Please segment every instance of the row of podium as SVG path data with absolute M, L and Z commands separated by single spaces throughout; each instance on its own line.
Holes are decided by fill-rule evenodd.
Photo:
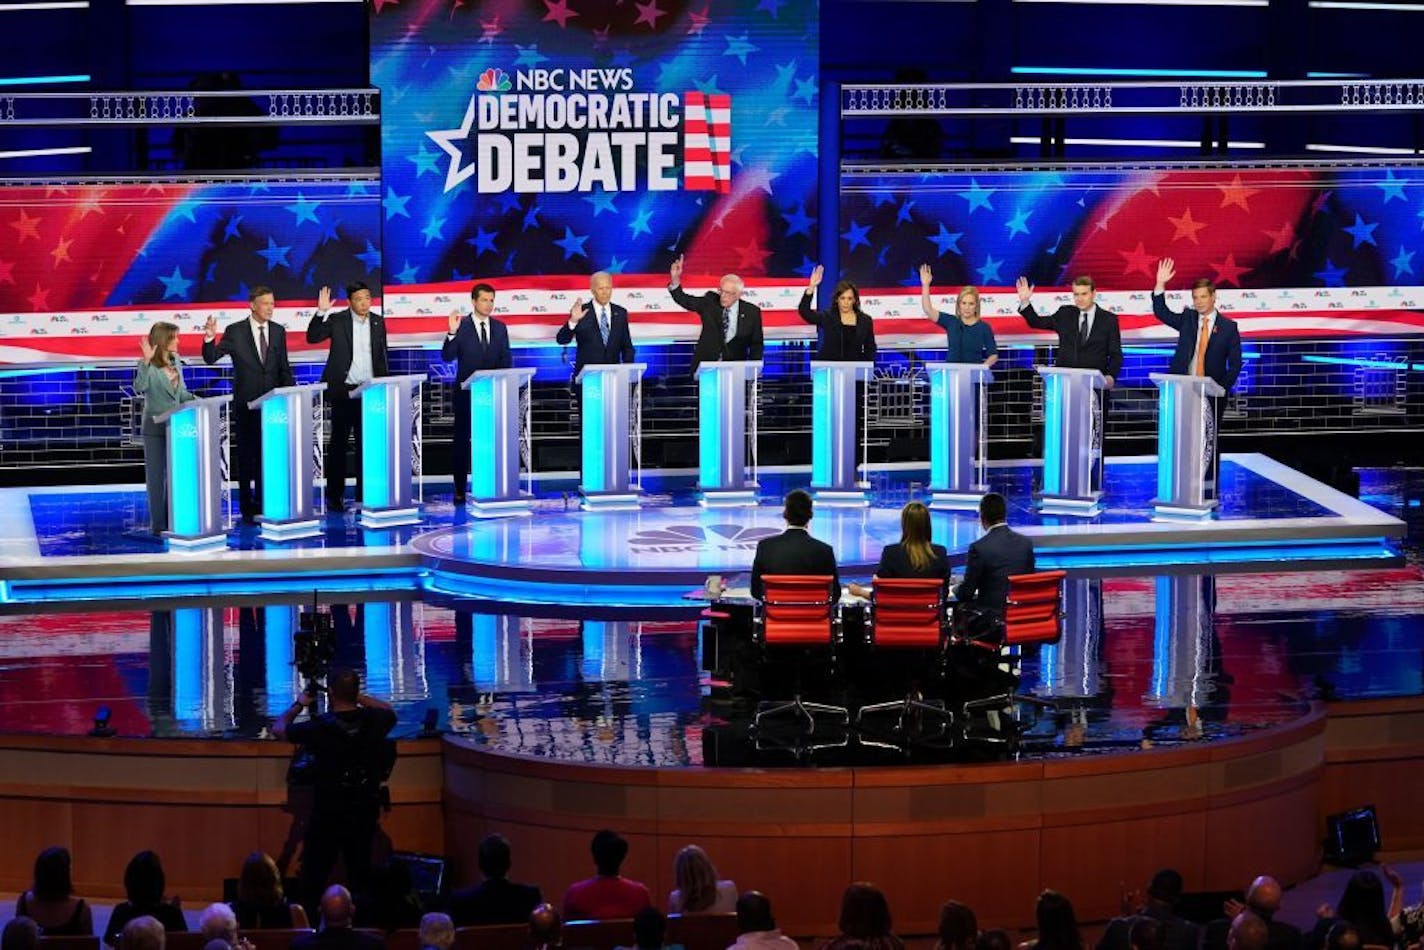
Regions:
M 1044 440 L 1041 509 L 1050 514 L 1092 515 L 1101 510 L 1103 465 L 1102 374 L 1094 370 L 1037 367 L 1044 386 Z M 315 451 L 323 383 L 276 388 L 248 405 L 261 412 L 263 538 L 280 541 L 312 536 L 321 530 L 314 509 Z M 702 504 L 713 507 L 757 504 L 756 411 L 761 362 L 715 361 L 701 364 L 697 372 L 699 411 L 699 486 Z M 381 529 L 419 521 L 412 475 L 419 430 L 421 374 L 376 378 L 354 389 L 350 398 L 361 399 L 363 497 L 358 518 L 363 526 Z M 585 509 L 637 508 L 641 481 L 633 475 L 641 429 L 638 389 L 646 364 L 587 365 L 581 372 L 582 499 Z M 973 509 L 987 490 L 988 368 L 978 364 L 929 363 L 931 508 Z M 1209 377 L 1152 374 L 1159 391 L 1158 488 L 1153 514 L 1160 518 L 1204 518 L 1215 508 L 1215 399 L 1224 393 Z M 168 425 L 169 545 L 177 550 L 224 545 L 222 420 L 230 395 L 194 400 L 154 418 Z M 461 384 L 471 402 L 471 508 L 478 517 L 528 513 L 531 496 L 521 478 L 522 434 L 528 432 L 528 389 L 534 369 L 478 371 Z M 812 489 L 820 504 L 868 506 L 868 484 L 859 478 L 868 423 L 858 385 L 871 380 L 872 362 L 812 362 Z

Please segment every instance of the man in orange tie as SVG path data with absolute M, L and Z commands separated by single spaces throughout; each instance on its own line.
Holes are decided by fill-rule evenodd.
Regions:
M 1180 333 L 1168 372 L 1173 374 L 1207 376 L 1217 382 L 1229 394 L 1241 372 L 1242 364 L 1241 338 L 1237 323 L 1219 313 L 1216 308 L 1216 290 L 1212 280 L 1199 278 L 1192 284 L 1192 309 L 1179 312 L 1170 309 L 1165 298 L 1166 287 L 1175 275 L 1174 261 L 1169 257 L 1159 261 L 1152 299 L 1155 317 Z M 1225 399 L 1220 397 L 1214 401 L 1215 432 L 1219 432 Z M 1213 449 L 1213 482 L 1219 469 L 1217 454 Z M 1211 444 L 1215 447 L 1216 439 L 1212 437 Z

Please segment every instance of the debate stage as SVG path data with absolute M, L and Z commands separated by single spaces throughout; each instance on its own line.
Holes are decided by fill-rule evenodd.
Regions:
M 757 540 L 781 530 L 779 496 L 807 482 L 805 471 L 763 472 L 760 506 L 744 508 L 702 508 L 696 503 L 694 477 L 677 474 L 645 477 L 646 502 L 638 511 L 578 511 L 573 479 L 543 479 L 537 484 L 532 517 L 476 519 L 449 506 L 447 495 L 431 497 L 417 526 L 362 530 L 351 516 L 327 516 L 320 537 L 285 543 L 264 542 L 253 529 L 232 529 L 226 547 L 209 553 L 172 553 L 141 533 L 146 520 L 140 491 L 130 488 L 5 489 L 0 496 L 0 605 L 310 591 L 432 593 L 512 604 L 559 605 L 570 609 L 696 611 L 687 596 L 716 574 L 733 586 L 749 570 Z M 1041 515 L 1032 505 L 1033 467 L 1019 462 L 991 466 L 989 484 L 1008 498 L 1011 523 L 1033 537 L 1041 566 L 1106 574 L 1156 569 L 1215 572 L 1295 565 L 1380 565 L 1398 561 L 1389 542 L 1404 535 L 1403 522 L 1260 454 L 1226 454 L 1223 461 L 1220 517 L 1200 522 L 1155 521 L 1150 517 L 1157 472 L 1154 456 L 1111 458 L 1106 466 L 1104 512 L 1091 518 Z M 898 509 L 909 499 L 926 497 L 924 468 L 885 466 L 870 470 L 873 504 L 860 510 L 817 506 L 811 532 L 834 546 L 845 580 L 870 576 L 883 546 L 899 538 Z M 958 565 L 980 530 L 974 512 L 934 512 L 933 533 Z

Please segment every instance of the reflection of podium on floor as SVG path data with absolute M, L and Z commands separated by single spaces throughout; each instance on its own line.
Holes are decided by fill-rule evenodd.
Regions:
M 1210 377 L 1154 373 L 1149 376 L 1159 391 L 1157 495 L 1153 502 L 1155 520 L 1204 520 L 1210 518 L 1219 505 L 1218 488 L 1216 482 L 1218 441 L 1215 400 L 1224 396 L 1225 390 Z
M 700 364 L 697 372 L 699 412 L 699 486 L 702 506 L 711 507 L 751 506 L 757 504 L 756 445 L 756 399 L 757 383 L 762 367 L 761 361 L 707 361 Z M 750 428 L 751 459 L 750 477 L 747 468 L 748 432 Z M 749 401 L 747 391 L 749 382 L 752 393 Z
M 1211 701 L 1216 688 L 1214 665 L 1214 640 L 1215 578 L 1207 575 L 1168 575 L 1155 578 L 1155 614 L 1152 677 L 1146 700 L 1163 708 L 1197 708 Z
M 581 370 L 576 380 L 581 386 L 582 480 L 580 486 L 583 507 L 588 510 L 633 509 L 640 507 L 641 484 L 631 479 L 632 442 L 641 447 L 641 409 L 636 398 L 641 392 L 640 381 L 647 364 L 589 364 Z
M 857 382 L 869 380 L 874 368 L 873 362 L 811 361 L 810 366 L 813 390 L 812 419 L 812 490 L 817 504 L 846 507 L 863 507 L 869 505 L 868 484 L 857 477 L 856 449 L 860 446 L 863 460 L 868 426 L 864 406 L 857 398 Z M 857 440 L 858 418 L 861 438 Z
M 1095 516 L 1101 512 L 1103 464 L 1103 433 L 1102 394 L 1105 382 L 1103 374 L 1097 370 L 1039 366 L 1035 368 L 1043 378 L 1043 402 L 1044 432 L 1042 492 L 1038 507 L 1045 513 L 1087 516 Z
M 938 509 L 975 509 L 988 489 L 986 473 L 987 457 L 987 386 L 993 379 L 991 370 L 979 363 L 930 363 L 925 366 L 930 382 L 930 405 L 931 507 Z
M 418 426 L 420 387 L 426 379 L 423 373 L 375 378 L 356 387 L 349 396 L 361 399 L 362 455 L 360 461 L 362 477 L 362 496 L 358 520 L 364 527 L 381 528 L 419 523 L 419 508 L 416 502 L 412 475 Z
M 221 432 L 223 408 L 232 400 L 230 394 L 188 401 L 153 418 L 167 427 L 167 487 L 170 530 L 165 535 L 168 549 L 188 551 L 224 547 L 227 541 L 223 509 L 223 489 L 225 477 Z
M 326 389 L 325 382 L 276 388 L 249 403 L 249 408 L 260 411 L 261 417 L 262 470 L 262 515 L 259 519 L 261 537 L 271 541 L 286 541 L 315 536 L 320 533 L 319 523 L 314 514 L 313 491 L 317 447 L 314 398 Z

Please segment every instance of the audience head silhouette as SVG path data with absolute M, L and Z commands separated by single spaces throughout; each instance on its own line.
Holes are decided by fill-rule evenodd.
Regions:
M 501 879 L 506 877 L 512 865 L 512 849 L 507 839 L 499 833 L 492 833 L 481 840 L 478 849 L 478 865 L 482 874 L 488 879 Z
M 713 906 L 717 896 L 717 871 L 704 850 L 696 845 L 687 845 L 680 850 L 674 859 L 674 885 L 681 895 L 683 912 L 703 911 Z
M 37 855 L 34 865 L 32 892 L 35 899 L 39 901 L 58 901 L 67 900 L 71 895 L 73 890 L 71 874 L 72 862 L 70 853 L 66 848 L 57 846 L 44 849 Z
M 36 950 L 39 943 L 39 929 L 35 921 L 27 917 L 16 917 L 6 923 L 0 936 L 0 950 Z
M 1000 523 L 1007 523 L 1007 505 L 1004 496 L 998 493 L 992 492 L 986 494 L 981 500 L 979 507 L 980 524 L 986 529 Z
M 1073 906 L 1067 897 L 1053 889 L 1046 889 L 1040 894 L 1036 906 L 1036 916 L 1039 950 L 1080 950 L 1082 943 Z
M 775 930 L 776 926 L 769 899 L 760 891 L 750 890 L 740 895 L 736 904 L 737 927 L 739 933 L 761 932 Z
M 594 835 L 591 845 L 591 851 L 598 874 L 606 877 L 619 875 L 623 862 L 626 858 L 629 848 L 627 841 L 614 831 L 603 829 Z
M 1227 945 L 1229 950 L 1265 950 L 1268 943 L 1269 932 L 1266 923 L 1250 911 L 1242 911 L 1233 920 L 1228 932 Z
M 332 885 L 323 894 L 320 901 L 320 908 L 323 927 L 327 929 L 351 926 L 355 910 L 351 894 L 346 888 L 340 885 Z
M 422 915 L 419 926 L 419 941 L 422 948 L 432 948 L 432 950 L 450 950 L 455 941 L 455 930 L 451 918 L 445 913 L 433 912 Z
M 529 933 L 532 940 L 539 946 L 557 946 L 561 942 L 562 928 L 562 918 L 558 910 L 548 902 L 537 905 L 531 913 L 529 919 Z
M 883 893 L 876 885 L 866 882 L 855 882 L 847 888 L 843 896 L 838 923 L 841 933 L 846 936 L 867 940 L 888 935 L 892 929 L 892 920 L 888 903 Z
M 122 928 L 120 946 L 125 950 L 164 950 L 165 942 L 165 931 L 163 925 L 153 917 L 144 915 L 130 921 Z
M 941 907 L 937 933 L 939 950 L 972 950 L 979 935 L 977 918 L 971 907 L 954 900 L 948 900 Z
M 801 489 L 796 489 L 785 495 L 783 517 L 788 524 L 794 527 L 805 527 L 813 517 L 813 502 L 809 493 Z
M 635 938 L 635 946 L 641 950 L 658 950 L 663 946 L 667 927 L 666 917 L 656 907 L 645 907 L 633 917 L 633 930 Z

